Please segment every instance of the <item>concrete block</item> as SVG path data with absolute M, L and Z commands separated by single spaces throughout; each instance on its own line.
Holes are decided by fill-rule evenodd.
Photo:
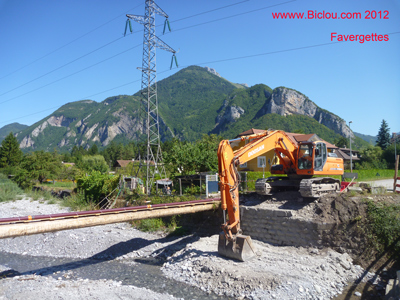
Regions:
M 371 193 L 374 194 L 381 194 L 386 193 L 387 189 L 386 191 L 386 187 L 382 186 L 378 186 L 376 187 L 372 187 L 371 189 Z
M 290 217 L 292 216 L 292 212 L 291 211 L 283 210 L 277 210 L 279 211 L 275 211 L 275 216 L 278 217 Z
M 361 187 L 349 186 L 348 189 L 348 191 L 350 191 L 361 192 L 359 193 L 363 192 L 363 189 Z

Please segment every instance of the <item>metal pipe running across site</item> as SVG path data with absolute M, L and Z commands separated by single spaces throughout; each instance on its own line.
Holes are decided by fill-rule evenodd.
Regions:
M 111 209 L 99 210 L 85 211 L 64 213 L 45 215 L 28 216 L 8 218 L 0 218 L 0 226 L 7 224 L 24 223 L 44 221 L 49 221 L 62 219 L 75 218 L 94 216 L 98 216 L 110 214 L 126 213 L 131 212 L 149 210 L 156 210 L 170 208 L 190 206 L 205 204 L 219 203 L 221 198 L 209 198 L 207 199 L 190 201 L 182 202 L 178 202 L 159 204 L 128 207 Z

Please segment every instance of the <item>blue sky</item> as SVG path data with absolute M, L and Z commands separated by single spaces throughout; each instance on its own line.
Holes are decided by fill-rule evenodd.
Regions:
M 306 0 L 233 0 L 207 1 L 159 0 L 155 2 L 169 15 L 172 32 L 162 36 L 164 18 L 157 16 L 156 20 L 158 36 L 178 52 L 179 68 L 170 69 L 171 53 L 157 50 L 157 61 L 158 81 L 173 74 L 182 68 L 192 65 L 213 67 L 225 78 L 236 83 L 246 83 L 250 86 L 261 83 L 271 87 L 286 86 L 300 91 L 321 107 L 341 117 L 348 122 L 352 120 L 351 129 L 362 134 L 377 135 L 382 119 L 387 121 L 391 130 L 399 133 L 400 88 L 400 0 L 338 0 L 334 1 Z M 141 72 L 136 69 L 141 66 L 143 26 L 132 22 L 134 33 L 123 37 L 126 13 L 144 15 L 144 0 L 120 0 L 116 1 L 94 0 L 0 0 L 0 127 L 15 122 L 30 125 L 47 116 L 63 104 L 84 99 L 91 99 L 99 102 L 110 96 L 122 94 L 133 94 L 140 89 Z M 359 12 L 362 19 L 273 19 L 272 13 L 299 12 L 307 15 L 308 11 L 336 13 Z M 355 35 L 388 34 L 389 41 L 351 41 L 343 42 L 331 41 L 332 32 L 343 35 Z M 377 12 L 375 19 L 365 19 L 367 10 Z

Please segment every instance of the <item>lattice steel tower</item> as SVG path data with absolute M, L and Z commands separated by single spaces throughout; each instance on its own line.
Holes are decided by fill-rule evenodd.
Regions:
M 162 156 L 160 143 L 159 122 L 156 75 L 156 47 L 173 53 L 173 59 L 177 60 L 175 56 L 176 51 L 169 46 L 155 35 L 155 14 L 165 17 L 164 31 L 167 24 L 169 29 L 168 15 L 152 0 L 145 0 L 145 16 L 127 14 L 129 25 L 131 29 L 130 19 L 144 25 L 143 52 L 142 68 L 141 95 L 142 99 L 141 104 L 141 110 L 144 114 L 145 118 L 145 129 L 147 136 L 147 153 L 145 158 L 139 155 L 140 167 L 144 162 L 146 166 L 146 192 L 150 194 L 152 186 L 155 180 L 155 174 L 159 174 L 161 179 L 165 179 L 166 175 Z

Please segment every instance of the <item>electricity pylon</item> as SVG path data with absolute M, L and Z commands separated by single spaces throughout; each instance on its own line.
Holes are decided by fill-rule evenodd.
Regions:
M 146 165 L 146 192 L 150 195 L 152 186 L 155 180 L 155 175 L 158 173 L 162 180 L 166 178 L 165 168 L 163 162 L 160 143 L 159 122 L 156 74 L 156 48 L 168 51 L 174 54 L 172 58 L 177 63 L 175 55 L 176 51 L 169 46 L 155 35 L 155 14 L 165 17 L 164 32 L 166 24 L 170 28 L 167 14 L 152 0 L 145 0 L 145 16 L 127 14 L 128 19 L 126 26 L 129 23 L 130 30 L 132 30 L 130 19 L 144 25 L 143 52 L 142 68 L 141 95 L 142 99 L 141 104 L 141 110 L 145 115 L 145 131 L 147 135 L 147 151 L 145 159 L 139 153 L 139 167 L 144 164 Z

